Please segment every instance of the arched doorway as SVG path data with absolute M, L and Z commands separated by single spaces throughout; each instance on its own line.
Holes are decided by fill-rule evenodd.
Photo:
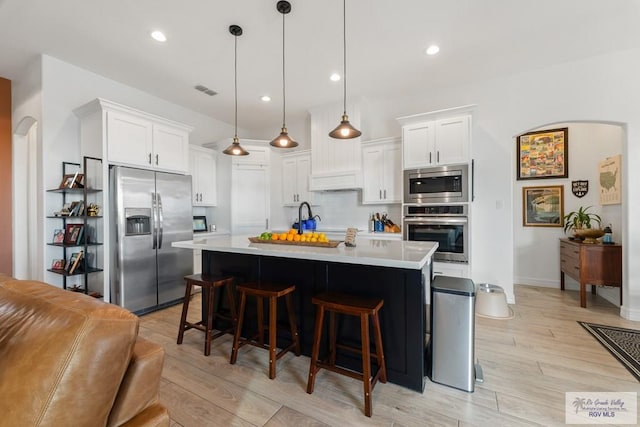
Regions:
M 591 210 L 602 217 L 602 226 L 611 224 L 614 230 L 614 241 L 624 244 L 623 240 L 627 227 L 623 207 L 625 203 L 623 191 L 622 204 L 610 205 L 600 205 L 598 163 L 607 158 L 622 154 L 627 144 L 627 134 L 625 125 L 620 123 L 588 121 L 553 122 L 521 132 L 568 127 L 568 159 L 569 177 L 561 179 L 541 179 L 515 181 L 513 196 L 514 230 L 514 283 L 529 285 L 558 288 L 560 271 L 558 238 L 565 236 L 562 227 L 523 227 L 523 209 L 522 200 L 524 187 L 564 185 L 564 215 L 581 207 L 593 206 Z M 619 305 L 619 292 L 624 292 L 624 283 L 622 289 L 598 287 L 598 294 L 613 304 Z M 572 193 L 572 181 L 587 180 L 590 186 L 587 194 L 579 198 Z M 578 290 L 577 282 L 569 278 L 566 289 Z M 626 186 L 626 173 L 622 173 L 622 187 Z
M 38 232 L 40 213 L 38 193 L 38 122 L 32 117 L 25 117 L 16 126 L 13 136 L 13 225 L 13 276 L 20 279 L 42 280 L 42 246 L 39 241 Z

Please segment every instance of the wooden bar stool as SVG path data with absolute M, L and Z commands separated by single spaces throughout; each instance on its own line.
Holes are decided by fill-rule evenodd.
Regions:
M 381 299 L 360 297 L 330 292 L 318 295 L 312 298 L 312 303 L 317 305 L 315 329 L 307 388 L 307 393 L 313 393 L 316 374 L 322 368 L 363 381 L 364 386 L 365 416 L 372 417 L 372 402 L 371 397 L 372 391 L 378 380 L 385 384 L 387 379 L 378 312 L 385 302 Z M 360 317 L 361 327 L 361 349 L 354 347 L 336 343 L 336 313 Z M 335 365 L 337 348 L 362 355 L 362 374 Z M 329 312 L 330 316 L 329 341 L 329 353 L 328 360 L 320 361 L 318 359 L 325 311 Z M 369 315 L 372 319 L 376 354 L 371 354 L 370 350 L 369 327 Z M 376 358 L 378 369 L 375 375 L 371 375 L 371 357 Z
M 233 333 L 237 320 L 235 300 L 232 288 L 234 278 L 229 276 L 208 276 L 200 274 L 185 276 L 186 286 L 178 336 L 177 340 L 177 344 L 182 344 L 185 330 L 193 329 L 197 329 L 205 333 L 205 338 L 204 353 L 206 357 L 210 355 L 211 341 L 226 333 Z M 206 298 L 207 313 L 203 313 L 202 320 L 196 323 L 192 323 L 187 321 L 188 310 L 193 286 L 201 286 L 203 291 L 203 298 Z M 219 288 L 225 286 L 229 305 L 229 309 L 230 315 L 214 312 L 214 302 L 215 288 Z M 214 321 L 217 317 L 231 322 L 232 326 L 228 329 L 213 333 Z
M 296 356 L 300 356 L 300 345 L 295 316 L 292 303 L 292 294 L 295 289 L 295 285 L 288 285 L 260 282 L 248 283 L 237 286 L 237 290 L 240 294 L 240 304 L 239 317 L 236 327 L 230 361 L 231 365 L 236 363 L 239 348 L 247 344 L 269 350 L 269 378 L 273 380 L 276 376 L 276 361 L 289 351 L 293 349 Z M 277 299 L 284 296 L 285 298 L 292 342 L 290 346 L 276 353 L 277 311 Z M 245 313 L 246 295 L 255 296 L 257 300 L 257 322 L 258 330 L 255 336 L 245 339 L 240 338 Z M 263 298 L 268 298 L 269 308 L 269 317 L 268 326 L 263 323 Z M 264 331 L 267 327 L 269 332 L 268 345 L 264 344 Z

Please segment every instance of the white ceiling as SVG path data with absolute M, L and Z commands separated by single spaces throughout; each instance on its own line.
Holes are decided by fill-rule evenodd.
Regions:
M 54 0 L 0 0 L 0 76 L 18 81 L 26 65 L 39 54 L 44 53 L 153 94 L 175 103 L 231 123 L 233 119 L 233 36 L 227 31 L 230 24 L 239 24 L 245 32 L 238 40 L 239 127 L 254 129 L 280 126 L 282 111 L 282 16 L 276 9 L 277 0 Z M 377 99 L 427 91 L 434 88 L 471 82 L 585 57 L 640 46 L 640 1 L 623 0 L 347 0 L 348 97 Z M 286 16 L 286 52 L 287 122 L 302 117 L 311 106 L 342 101 L 342 82 L 330 82 L 329 74 L 342 71 L 342 0 L 291 0 L 292 12 Z M 162 29 L 170 40 L 162 45 L 148 37 L 152 29 Z M 212 98 L 193 89 L 199 83 L 220 93 Z M 440 45 L 441 53 L 432 57 L 424 54 L 424 49 L 433 43 Z M 266 105 L 258 98 L 268 93 L 274 101 Z

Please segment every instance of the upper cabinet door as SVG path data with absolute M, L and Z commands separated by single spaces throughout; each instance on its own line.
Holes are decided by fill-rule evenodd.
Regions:
M 152 123 L 149 121 L 136 116 L 121 113 L 113 111 L 107 111 L 107 123 L 106 130 L 108 146 L 108 159 L 110 163 L 125 164 L 139 166 L 146 168 L 152 167 L 153 138 Z
M 283 191 L 282 195 L 283 201 L 283 205 L 288 206 L 298 206 L 297 198 L 298 200 L 297 187 L 297 162 L 296 158 L 283 158 L 282 167 L 282 185 Z
M 373 147 L 367 147 L 363 149 L 363 203 L 380 203 L 383 199 L 383 187 L 384 187 L 382 170 L 384 159 L 384 151 L 382 146 L 377 146 Z
M 435 121 L 428 121 L 426 122 L 409 125 L 404 126 L 402 130 L 403 150 L 403 165 L 404 169 L 427 167 L 435 164 L 435 133 L 434 129 L 435 125 Z
M 164 170 L 184 173 L 188 171 L 189 147 L 189 133 L 183 130 L 159 124 L 153 124 L 153 156 L 152 160 L 154 168 Z
M 383 172 L 384 190 L 383 194 L 385 203 L 401 203 L 402 199 L 402 178 L 403 176 L 401 158 L 400 142 L 387 144 L 384 151 L 383 166 Z
M 461 163 L 469 162 L 470 129 L 470 115 L 461 116 L 436 120 L 435 125 L 436 157 L 436 161 L 438 165 Z
M 310 191 L 311 160 L 310 154 L 306 154 L 298 158 L 296 171 L 297 175 L 297 184 L 299 197 L 298 198 L 299 202 L 306 201 L 310 204 L 313 204 L 314 200 L 314 193 Z

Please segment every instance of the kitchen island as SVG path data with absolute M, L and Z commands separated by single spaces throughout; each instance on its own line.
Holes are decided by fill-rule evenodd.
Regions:
M 382 298 L 384 303 L 380 316 L 388 380 L 419 392 L 424 390 L 426 371 L 425 335 L 427 331 L 426 304 L 432 269 L 431 257 L 437 248 L 438 243 L 359 239 L 356 247 L 345 247 L 343 243 L 333 248 L 250 242 L 246 236 L 230 236 L 216 239 L 196 238 L 192 241 L 174 242 L 172 246 L 194 250 L 202 250 L 202 273 L 207 274 L 223 274 L 236 276 L 236 283 L 258 280 L 295 284 L 294 300 L 303 354 L 310 355 L 315 321 L 315 308 L 311 302 L 312 296 L 320 292 L 331 291 Z M 359 342 L 359 320 L 346 317 L 339 322 L 338 331 L 341 340 L 354 345 Z M 361 366 L 360 359 L 346 354 L 338 357 L 338 364 L 359 370 Z M 243 335 L 251 333 L 256 321 L 245 318 Z M 285 318 L 285 310 L 279 310 L 279 317 Z M 246 313 L 255 313 L 254 309 L 249 305 Z

